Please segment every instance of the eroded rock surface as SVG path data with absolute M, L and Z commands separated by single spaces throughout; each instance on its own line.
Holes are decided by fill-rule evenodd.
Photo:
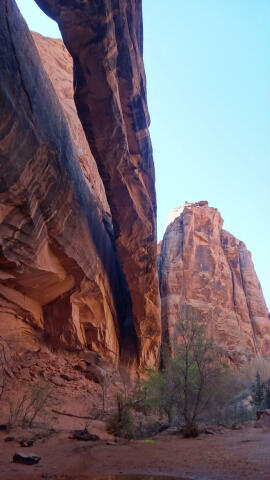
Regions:
M 169 340 L 172 350 L 175 337 L 175 324 L 182 315 L 189 309 L 193 309 L 201 315 L 207 326 L 208 332 L 217 342 L 225 347 L 231 360 L 237 364 L 253 357 L 257 353 L 265 355 L 270 352 L 270 325 L 267 311 L 261 287 L 255 272 L 250 253 L 243 242 L 239 241 L 232 235 L 222 229 L 223 221 L 217 209 L 209 207 L 207 202 L 200 202 L 192 204 L 187 203 L 173 210 L 169 216 L 167 229 L 164 236 L 159 260 L 160 266 L 160 286 L 162 306 L 162 316 L 163 334 L 165 341 Z
M 43 67 L 32 37 L 13 0 L 3 0 L 0 4 L 0 108 L 1 112 L 0 123 L 0 237 L 1 241 L 0 262 L 0 335 L 11 341 L 30 346 L 44 336 L 53 347 L 78 348 L 87 346 L 117 363 L 119 354 L 119 340 L 125 325 L 125 318 L 130 318 L 128 291 L 118 259 L 112 229 L 104 215 L 101 201 L 97 201 L 96 192 L 81 167 L 66 119 L 54 90 Z M 78 150 L 80 143 L 72 132 Z M 74 127 L 80 137 L 79 126 Z
M 108 215 L 111 215 L 107 201 L 103 184 L 97 169 L 96 163 L 91 152 L 78 116 L 74 101 L 73 76 L 73 60 L 63 43 L 61 39 L 54 39 L 40 35 L 39 33 L 31 32 L 36 45 L 44 67 L 50 79 L 59 99 L 67 120 L 72 139 L 76 147 L 77 152 L 84 175 L 86 179 L 89 183 L 95 195 L 96 199 L 100 201 L 102 206 Z
M 141 1 L 121 0 L 117 3 L 106 0 L 84 2 L 72 0 L 67 3 L 60 0 L 36 0 L 37 4 L 50 16 L 58 22 L 64 42 L 74 61 L 74 73 L 75 101 L 80 119 L 103 182 L 111 211 L 117 246 L 125 275 L 131 292 L 133 317 L 139 344 L 139 352 L 140 366 L 152 365 L 157 362 L 160 340 L 160 305 L 156 261 L 156 207 L 152 150 L 148 129 L 149 119 L 146 101 L 145 77 L 142 56 L 142 20 Z

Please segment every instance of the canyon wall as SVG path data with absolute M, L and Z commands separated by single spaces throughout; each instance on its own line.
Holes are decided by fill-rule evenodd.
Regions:
M 60 102 L 68 123 L 69 130 L 86 180 L 90 185 L 96 198 L 101 204 L 101 206 L 110 218 L 110 212 L 103 184 L 97 169 L 96 163 L 92 154 L 79 119 L 74 101 L 73 76 L 73 61 L 71 56 L 65 47 L 61 39 L 55 39 L 43 36 L 35 32 L 31 32 L 43 64 Z
M 175 323 L 189 310 L 198 313 L 205 321 L 209 335 L 225 347 L 232 362 L 238 364 L 259 354 L 268 355 L 270 347 L 270 331 L 268 313 L 250 255 L 244 244 L 222 229 L 223 222 L 219 213 L 206 202 L 185 205 L 174 210 L 170 216 L 164 238 L 158 249 L 159 295 L 156 258 L 156 207 L 152 151 L 148 128 L 149 123 L 142 52 L 142 22 L 141 1 L 121 0 L 113 6 L 109 0 L 82 2 L 71 0 L 64 6 L 60 0 L 36 0 L 43 10 L 58 22 L 67 50 L 61 40 L 53 40 L 34 33 L 32 37 L 13 0 L 4 0 L 0 6 L 0 105 L 1 111 L 0 130 L 0 336 L 17 345 L 32 347 L 44 342 L 56 349 L 78 350 L 86 348 L 97 352 L 117 365 L 120 357 L 130 365 L 142 367 L 157 365 L 161 338 L 160 301 L 161 296 L 163 342 L 168 342 L 173 351 L 175 338 Z
M 142 9 L 141 0 L 120 0 L 114 4 L 109 0 L 82 2 L 75 0 L 65 3 L 60 0 L 35 0 L 45 13 L 58 22 L 66 46 L 74 61 L 74 97 L 79 117 L 103 182 L 111 212 L 117 247 L 123 269 L 131 293 L 133 319 L 137 333 L 139 357 L 141 366 L 157 364 L 160 342 L 160 303 L 156 263 L 156 203 L 154 183 L 155 182 L 151 143 L 148 130 L 149 120 L 146 99 L 146 87 L 142 53 Z
M 84 141 L 77 141 L 83 148 L 82 170 L 67 121 L 53 87 L 43 67 L 32 37 L 13 0 L 6 0 L 0 3 L 0 67 L 1 71 L 0 90 L 0 157 L 1 161 L 0 192 L 0 237 L 1 241 L 0 262 L 0 335 L 16 345 L 31 346 L 44 339 L 54 348 L 76 349 L 86 347 L 97 351 L 117 364 L 121 337 L 132 328 L 130 298 L 117 253 L 105 194 L 91 155 Z M 88 181 L 86 170 L 92 174 Z
M 175 324 L 188 310 L 202 317 L 207 327 L 208 335 L 214 338 L 218 344 L 224 346 L 231 361 L 237 364 L 241 363 L 253 357 L 257 354 L 267 355 L 270 351 L 270 323 L 261 287 L 255 272 L 250 253 L 243 242 L 239 241 L 232 235 L 222 229 L 223 221 L 217 209 L 209 207 L 207 202 L 200 202 L 192 204 L 187 203 L 173 210 L 169 216 L 167 228 L 160 248 L 159 263 L 160 289 L 162 308 L 163 341 L 169 343 L 172 351 L 177 340 Z

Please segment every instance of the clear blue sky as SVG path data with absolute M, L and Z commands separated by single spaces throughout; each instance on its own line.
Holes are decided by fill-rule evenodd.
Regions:
M 144 58 L 147 77 L 148 102 L 151 118 L 151 132 L 156 170 L 156 184 L 158 204 L 158 238 L 162 238 L 168 213 L 174 207 L 188 201 L 208 200 L 211 206 L 218 208 L 224 220 L 224 228 L 246 243 L 250 251 L 269 306 L 270 302 L 269 266 L 270 260 L 269 183 L 269 65 L 269 4 L 268 0 L 172 0 L 168 3 L 163 0 L 143 0 L 144 24 Z M 32 0 L 16 0 L 31 29 L 52 37 L 60 37 L 56 24 L 45 16 Z

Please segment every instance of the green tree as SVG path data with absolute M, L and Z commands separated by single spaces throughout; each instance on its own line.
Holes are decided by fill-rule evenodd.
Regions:
M 108 418 L 107 423 L 107 428 L 108 432 L 118 436 L 130 439 L 135 436 L 136 428 L 134 424 L 131 412 L 132 405 L 130 400 L 124 398 L 121 394 L 117 394 L 116 399 L 116 411 Z
M 224 351 L 215 345 L 213 341 L 207 338 L 205 327 L 200 318 L 187 312 L 174 327 L 177 341 L 172 348 L 174 357 L 166 355 L 161 372 L 151 372 L 143 388 L 145 396 L 145 403 L 154 410 L 160 409 L 167 414 L 170 421 L 174 412 L 179 416 L 180 420 L 184 422 L 184 436 L 195 436 L 199 433 L 196 423 L 198 416 L 208 408 L 220 395 L 226 369 Z
M 174 384 L 174 402 L 179 412 L 185 423 L 184 428 L 184 433 L 188 436 L 197 434 L 196 419 L 203 412 L 214 402 L 215 398 L 220 392 L 222 382 L 222 378 L 225 372 L 224 353 L 222 349 L 215 345 L 213 341 L 207 338 L 205 326 L 199 318 L 193 318 L 192 312 L 180 320 L 176 326 L 178 342 L 174 347 L 175 355 L 170 361 L 167 367 Z
M 252 404 L 258 408 L 260 408 L 263 406 L 265 394 L 265 387 L 264 383 L 261 382 L 261 377 L 259 372 L 257 370 L 256 377 L 256 381 L 254 385 L 252 387 L 252 393 L 251 391 L 252 397 Z
M 269 379 L 265 382 L 265 386 L 264 403 L 264 408 L 269 409 L 270 409 L 270 379 Z
M 147 380 L 138 382 L 133 393 L 133 408 L 141 411 L 146 414 L 150 411 L 159 414 L 164 414 L 168 417 L 168 422 L 171 423 L 173 419 L 174 407 L 174 385 L 173 380 L 170 375 L 170 372 L 168 368 L 164 368 L 160 371 L 152 370 L 147 370 Z

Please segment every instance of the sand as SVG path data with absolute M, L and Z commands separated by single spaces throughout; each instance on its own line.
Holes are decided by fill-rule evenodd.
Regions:
M 184 439 L 174 435 L 163 434 L 153 438 L 152 441 L 146 440 L 137 440 L 114 445 L 107 445 L 105 440 L 97 442 L 81 442 L 68 438 L 67 432 L 55 434 L 48 439 L 36 441 L 32 448 L 22 450 L 33 452 L 41 457 L 40 464 L 29 466 L 12 463 L 12 459 L 14 452 L 22 449 L 18 446 L 18 442 L 3 442 L 7 434 L 1 431 L 0 440 L 1 447 L 0 462 L 1 480 L 17 479 L 28 480 L 42 478 L 42 474 L 56 474 L 55 478 L 70 479 L 97 479 L 115 474 L 144 474 L 174 476 L 186 479 L 211 480 L 269 480 L 270 465 L 269 458 L 269 431 L 249 425 L 239 430 L 223 429 L 223 433 L 218 433 L 214 435 L 202 435 L 195 439 Z

